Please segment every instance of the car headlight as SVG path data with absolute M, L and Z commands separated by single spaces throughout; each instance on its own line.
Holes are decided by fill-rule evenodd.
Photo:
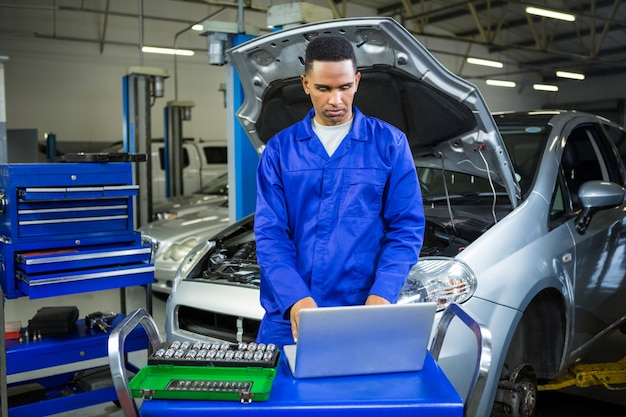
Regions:
M 171 292 L 173 294 L 181 281 L 193 275 L 201 275 L 203 263 L 202 261 L 204 256 L 216 246 L 215 241 L 211 241 L 204 239 L 191 250 L 183 260 L 178 268 L 172 285 Z
M 438 306 L 438 310 L 442 310 L 453 303 L 462 303 L 468 300 L 476 290 L 477 280 L 472 270 L 463 262 L 457 259 L 441 257 L 428 257 L 419 260 L 417 264 L 411 269 L 400 295 L 398 303 L 435 302 Z
M 157 221 L 165 220 L 170 219 L 177 217 L 177 212 L 173 211 L 169 212 L 165 211 L 161 212 L 158 212 L 153 215 L 154 220 Z
M 198 243 L 198 238 L 190 238 L 179 244 L 178 243 L 170 245 L 163 253 L 163 259 L 166 260 L 170 259 L 176 262 L 180 261 L 183 257 L 187 255 L 192 248 Z

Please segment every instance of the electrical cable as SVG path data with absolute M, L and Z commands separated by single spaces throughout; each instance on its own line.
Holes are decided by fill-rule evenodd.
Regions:
M 480 144 L 478 148 L 479 155 L 480 155 L 485 165 L 489 182 L 492 192 L 493 196 L 492 211 L 492 215 L 494 219 L 494 225 L 498 222 L 495 211 L 497 197 L 494 185 L 492 180 L 490 171 L 488 163 L 482 152 L 487 148 L 484 144 Z
M 457 236 L 457 232 L 454 220 L 454 216 L 452 211 L 450 199 L 447 185 L 446 176 L 446 172 L 442 153 L 438 153 L 438 155 L 441 159 L 442 179 L 443 179 L 444 191 L 446 198 L 447 205 L 451 223 L 453 231 Z

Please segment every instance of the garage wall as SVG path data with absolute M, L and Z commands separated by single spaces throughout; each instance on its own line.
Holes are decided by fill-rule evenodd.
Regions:
M 111 46 L 100 56 L 97 46 L 77 43 L 71 43 L 72 53 L 66 51 L 62 42 L 47 40 L 35 42 L 29 41 L 11 44 L 21 50 L 8 52 L 9 60 L 5 65 L 5 75 L 8 129 L 37 127 L 41 133 L 54 132 L 61 141 L 110 142 L 122 139 L 122 81 L 129 67 L 139 65 L 137 58 L 130 56 L 126 48 Z M 185 135 L 210 139 L 226 139 L 226 128 L 222 126 L 226 112 L 223 105 L 223 96 L 218 90 L 221 83 L 225 83 L 225 72 L 223 68 L 209 66 L 207 56 L 195 56 L 178 65 L 179 99 L 193 101 L 196 107 L 192 111 L 192 121 L 185 124 L 183 128 Z M 168 101 L 174 99 L 173 60 L 153 55 L 145 58 L 143 65 L 166 68 L 171 76 L 165 80 L 165 97 L 156 100 L 151 112 L 153 136 L 161 138 L 163 134 L 163 109 Z
M 9 56 L 9 61 L 5 65 L 5 92 L 8 129 L 37 128 L 42 139 L 45 132 L 55 133 L 59 141 L 107 144 L 122 139 L 122 79 L 129 67 L 140 65 L 166 68 L 171 77 L 165 80 L 165 97 L 157 99 L 151 112 L 153 137 L 163 137 L 163 109 L 167 102 L 174 99 L 174 57 L 143 53 L 143 64 L 138 50 L 139 38 L 138 20 L 130 17 L 110 16 L 107 24 L 106 43 L 102 52 L 97 41 L 104 26 L 102 14 L 41 11 L 2 8 L 0 12 L 0 55 Z M 559 94 L 534 92 L 528 83 L 537 82 L 528 76 L 506 77 L 518 81 L 519 88 L 511 89 L 486 86 L 483 80 L 477 78 L 487 73 L 485 69 L 464 65 L 462 57 L 467 51 L 467 45 L 436 39 L 419 39 L 446 67 L 476 83 L 492 111 L 518 110 L 540 108 L 547 104 L 570 103 L 583 97 L 587 100 L 625 97 L 626 84 L 617 78 L 608 82 L 600 80 L 573 81 L 564 83 Z M 226 138 L 226 111 L 220 85 L 226 81 L 226 68 L 209 65 L 206 53 L 206 38 L 191 30 L 177 37 L 178 46 L 197 48 L 199 52 L 193 57 L 177 57 L 178 100 L 193 100 L 192 120 L 183 124 L 184 135 L 217 140 Z M 215 13 L 215 20 L 236 21 L 236 10 L 204 6 L 192 3 L 155 0 L 144 2 L 144 16 L 166 15 L 178 20 L 190 15 L 198 16 L 198 20 Z M 144 45 L 171 46 L 174 42 L 174 35 L 186 27 L 185 23 L 144 19 Z M 113 1 L 114 10 L 137 14 L 137 2 Z M 247 23 L 262 27 L 266 24 L 264 14 L 250 12 L 245 15 Z M 29 4 L 77 6 L 82 2 L 58 0 L 54 2 L 30 0 Z M 351 16 L 368 16 L 371 11 L 353 6 L 347 13 Z M 475 45 L 471 54 L 489 58 L 488 52 Z M 104 2 L 88 2 L 99 3 L 102 11 Z

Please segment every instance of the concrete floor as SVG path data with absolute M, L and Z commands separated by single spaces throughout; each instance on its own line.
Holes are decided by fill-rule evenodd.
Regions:
M 21 320 L 24 327 L 28 322 L 39 308 L 46 306 L 77 306 L 79 310 L 79 318 L 83 318 L 88 314 L 99 311 L 105 312 L 109 311 L 118 312 L 123 311 L 121 304 L 122 295 L 120 289 L 34 300 L 23 298 L 5 301 L 5 321 Z M 121 409 L 111 402 L 53 415 L 57 417 L 124 417 Z M 138 308 L 146 308 L 146 297 L 145 290 L 140 287 L 126 288 L 125 294 L 126 300 L 126 312 L 130 312 Z M 163 338 L 164 338 L 165 303 L 165 296 L 153 296 L 152 301 L 152 315 Z M 144 365 L 147 358 L 146 351 L 132 352 L 129 356 L 130 362 L 138 366 Z M 11 376 L 7 379 L 9 383 L 28 379 L 39 376 L 37 372 L 27 374 L 28 378 L 22 375 Z M 88 366 L 108 366 L 108 358 L 100 360 L 90 361 Z M 66 371 L 65 367 L 61 367 L 60 372 Z M 68 367 L 69 372 L 75 370 Z M 40 372 L 45 375 L 45 370 Z

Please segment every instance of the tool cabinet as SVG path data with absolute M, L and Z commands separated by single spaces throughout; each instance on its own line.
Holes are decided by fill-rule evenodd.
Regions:
M 154 266 L 151 261 L 152 249 L 134 229 L 134 199 L 138 194 L 138 186 L 133 184 L 131 162 L 105 162 L 90 161 L 31 164 L 0 164 L 0 282 L 3 295 L 1 314 L 4 323 L 4 300 L 25 297 L 35 299 L 143 285 L 146 291 L 146 303 L 151 306 L 150 284 L 154 281 Z M 29 341 L 21 344 L 16 341 L 2 343 L 1 381 L 2 385 L 2 416 L 42 416 L 117 399 L 113 387 L 76 395 L 51 397 L 43 401 L 9 408 L 7 404 L 7 376 L 67 365 L 79 369 L 90 360 L 107 357 L 107 333 L 87 327 L 83 320 L 78 320 L 76 329 L 66 338 L 44 338 L 38 342 Z M 129 337 L 128 351 L 146 349 L 146 333 L 138 332 Z M 47 388 L 68 377 L 61 370 L 57 374 L 53 373 L 38 381 Z

